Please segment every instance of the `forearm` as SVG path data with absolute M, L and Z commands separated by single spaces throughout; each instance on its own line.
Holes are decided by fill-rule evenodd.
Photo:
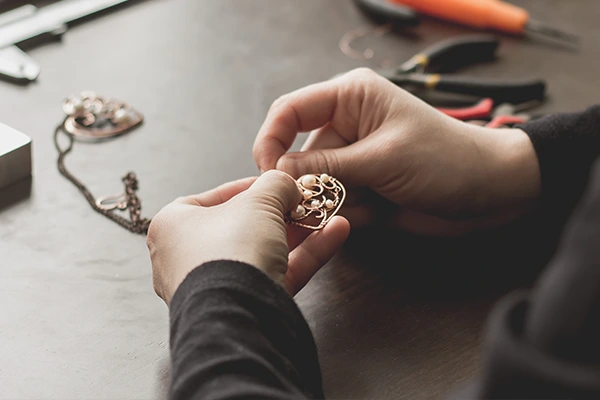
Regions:
M 569 113 L 551 115 L 516 127 L 516 129 L 488 129 L 472 126 L 482 160 L 481 189 L 476 193 L 488 195 L 482 202 L 497 212 L 504 210 L 536 210 L 545 212 L 548 218 L 563 222 L 572 211 L 581 196 L 588 179 L 591 166 L 595 159 L 600 153 L 600 106 L 595 106 L 579 113 Z
M 229 261 L 216 261 L 199 266 L 186 278 L 175 294 L 170 306 L 172 377 L 170 397 L 176 399 L 212 398 L 217 399 L 242 398 L 279 399 L 323 398 L 321 376 L 315 345 L 308 326 L 294 302 L 284 290 L 259 270 L 246 264 Z
M 488 205 L 484 212 L 501 213 L 513 213 L 518 216 L 536 208 L 539 204 L 541 193 L 541 186 L 540 169 L 537 154 L 528 135 L 520 129 L 505 128 L 497 129 L 473 127 L 478 145 L 478 152 L 482 158 L 480 180 L 478 193 L 487 194 L 482 203 Z

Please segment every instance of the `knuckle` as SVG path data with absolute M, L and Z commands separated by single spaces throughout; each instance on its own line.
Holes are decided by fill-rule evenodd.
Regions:
M 174 199 L 172 203 L 183 204 L 187 204 L 188 200 L 189 199 L 185 196 L 180 196 L 175 199 Z
M 275 110 L 280 108 L 286 104 L 289 100 L 290 98 L 290 94 L 286 94 L 279 96 L 272 104 L 269 110 Z
M 283 171 L 274 169 L 266 172 L 262 175 L 267 179 L 282 193 L 296 193 L 297 189 L 293 179 L 290 175 Z
M 261 184 L 260 190 L 254 190 L 249 193 L 253 201 L 257 202 L 264 205 L 268 204 L 280 210 L 285 209 L 289 206 L 287 205 L 299 200 L 300 194 L 293 178 L 285 172 L 277 170 L 270 170 L 262 174 L 260 179 L 264 180 Z
M 357 79 L 366 80 L 373 80 L 379 77 L 379 76 L 376 72 L 369 68 L 365 67 L 359 67 L 361 68 L 356 68 L 351 71 L 348 75 L 348 76 L 353 78 L 354 79 L 359 78 Z
M 273 169 L 263 172 L 263 176 L 267 179 L 272 180 L 281 180 L 286 179 L 287 174 L 284 172 L 279 170 Z

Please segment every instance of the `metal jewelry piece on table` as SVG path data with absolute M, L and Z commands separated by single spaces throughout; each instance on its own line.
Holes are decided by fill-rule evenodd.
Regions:
M 399 30 L 418 25 L 420 21 L 418 14 L 410 8 L 397 4 L 393 4 L 386 0 L 353 0 L 355 5 L 376 25 L 374 26 L 370 25 L 357 28 L 345 33 L 339 42 L 339 47 L 343 54 L 354 59 L 362 59 L 369 60 L 373 58 L 375 53 L 372 48 L 367 48 L 361 51 L 352 47 L 352 43 L 368 35 L 372 35 L 377 38 L 381 37 L 390 32 Z M 380 62 L 381 67 L 389 67 L 392 62 L 388 59 L 382 59 Z
M 138 189 L 138 183 L 136 175 L 132 172 L 127 173 L 122 179 L 124 186 L 124 192 L 117 194 L 95 198 L 86 186 L 77 178 L 67 170 L 64 161 L 67 154 L 72 151 L 75 139 L 96 141 L 105 140 L 122 134 L 140 125 L 144 116 L 127 103 L 99 96 L 92 92 L 83 92 L 78 96 L 71 96 L 63 102 L 63 109 L 67 115 L 63 122 L 54 131 L 54 142 L 59 154 L 57 165 L 60 173 L 74 184 L 83 195 L 94 210 L 134 233 L 146 234 L 151 221 L 151 219 L 141 217 L 141 202 L 136 193 Z M 58 141 L 60 132 L 64 134 L 68 141 L 66 146 L 61 146 Z M 117 210 L 129 210 L 129 220 L 117 214 Z
M 365 26 L 354 29 L 345 33 L 340 40 L 338 45 L 342 53 L 347 56 L 354 59 L 361 59 L 369 60 L 373 58 L 375 53 L 372 48 L 367 48 L 361 51 L 356 49 L 352 46 L 352 43 L 370 34 L 377 38 L 381 37 L 390 32 L 392 29 L 390 24 L 384 25 L 373 28 Z M 391 60 L 385 59 L 380 62 L 381 67 L 389 67 L 391 64 Z
M 99 96 L 92 92 L 83 92 L 77 96 L 71 96 L 63 101 L 62 107 L 67 116 L 64 122 L 64 127 L 67 132 L 78 137 L 90 139 L 104 139 L 122 134 L 130 130 L 143 121 L 143 116 L 128 104 L 114 99 L 110 99 Z
M 107 211 L 111 211 L 116 209 L 123 210 L 127 210 L 127 204 L 126 197 L 124 193 L 116 193 L 118 194 L 103 196 L 96 199 L 96 203 L 97 207 Z
M 316 230 L 322 229 L 340 209 L 344 201 L 346 194 L 346 190 L 339 180 L 326 174 L 308 174 L 300 177 L 296 182 L 299 190 L 302 194 L 302 200 L 299 205 L 286 216 L 286 222 L 296 226 Z

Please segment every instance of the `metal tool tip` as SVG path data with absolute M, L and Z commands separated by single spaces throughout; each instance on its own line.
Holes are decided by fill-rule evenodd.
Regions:
M 556 39 L 568 42 L 572 44 L 578 44 L 580 41 L 580 37 L 574 34 L 557 29 L 547 25 L 539 21 L 531 20 L 527 23 L 525 31 L 529 32 L 542 35 Z

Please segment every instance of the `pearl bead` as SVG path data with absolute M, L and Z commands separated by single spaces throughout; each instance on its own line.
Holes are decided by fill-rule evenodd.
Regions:
M 325 205 L 327 209 L 330 209 L 334 207 L 334 202 L 331 200 L 329 199 L 325 201 Z
M 85 108 L 83 102 L 80 98 L 74 98 L 71 102 L 71 104 L 72 108 L 75 113 L 80 113 L 78 112 L 84 111 Z
M 320 178 L 323 183 L 327 183 L 331 180 L 330 179 L 329 175 L 325 174 L 322 174 L 320 177 Z
M 309 190 L 304 190 L 303 193 L 303 198 L 306 199 L 310 198 L 312 196 L 312 192 Z
M 308 188 L 312 188 L 316 183 L 316 177 L 313 175 L 306 175 L 302 178 L 301 182 L 303 187 Z
M 118 124 L 125 123 L 129 121 L 130 117 L 128 111 L 122 108 L 119 108 L 114 114 L 114 121 Z
M 295 210 L 294 209 L 291 213 L 291 217 L 295 219 L 296 219 L 300 218 L 304 216 L 306 212 L 305 208 L 302 205 L 298 205 Z
M 314 208 L 318 208 L 320 204 L 321 203 L 317 200 L 313 200 L 311 203 L 311 207 Z

